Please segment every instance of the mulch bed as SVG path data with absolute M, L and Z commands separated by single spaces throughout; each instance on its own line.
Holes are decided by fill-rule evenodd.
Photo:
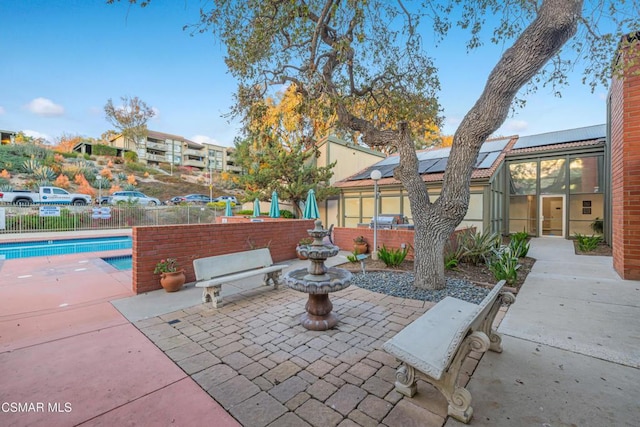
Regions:
M 487 266 L 483 264 L 475 265 L 460 263 L 456 269 L 452 270 L 445 270 L 445 277 L 450 278 L 463 279 L 478 286 L 487 287 L 492 287 L 497 281 Z M 365 260 L 365 271 L 387 271 L 412 272 L 414 267 L 413 261 L 405 261 L 399 266 L 395 268 L 389 268 L 380 260 L 372 260 L 370 257 Z M 535 262 L 534 258 L 527 257 L 519 259 L 521 267 L 518 271 L 518 277 L 516 283 L 512 285 L 510 291 L 517 292 L 524 282 Z M 349 262 L 338 266 L 355 273 L 361 272 L 361 267 L 360 262 L 354 263 Z

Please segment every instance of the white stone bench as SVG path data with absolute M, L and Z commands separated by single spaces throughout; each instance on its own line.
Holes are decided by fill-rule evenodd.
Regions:
M 516 300 L 513 294 L 501 291 L 506 282 L 500 281 L 478 305 L 451 297 L 446 297 L 384 344 L 382 348 L 402 362 L 396 373 L 395 389 L 400 393 L 412 398 L 416 391 L 416 374 L 439 390 L 448 401 L 448 415 L 468 424 L 473 412 L 470 393 L 463 387 L 458 387 L 457 382 L 461 367 L 465 359 L 472 350 L 483 353 L 489 350 L 502 352 L 500 335 L 491 328 L 501 304 L 510 304 Z
M 221 290 L 222 284 L 258 275 L 264 275 L 264 285 L 268 285 L 269 279 L 276 290 L 278 286 L 280 273 L 288 265 L 274 265 L 268 248 L 262 248 L 253 250 L 195 259 L 193 264 L 197 282 L 195 286 L 204 288 L 202 298 L 204 303 L 211 302 L 215 309 L 222 303 Z

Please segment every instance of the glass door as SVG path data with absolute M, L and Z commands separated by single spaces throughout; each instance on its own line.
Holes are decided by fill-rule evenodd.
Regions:
M 565 234 L 565 195 L 540 195 L 540 218 L 539 227 L 541 236 L 554 237 L 560 237 L 564 238 Z

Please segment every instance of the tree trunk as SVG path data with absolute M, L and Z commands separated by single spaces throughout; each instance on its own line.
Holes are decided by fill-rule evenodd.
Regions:
M 430 203 L 425 184 L 418 173 L 418 159 L 412 144 L 406 124 L 400 124 L 396 142 L 401 162 L 395 171 L 395 177 L 401 181 L 407 190 L 415 226 L 414 261 L 415 287 L 427 289 L 443 289 L 445 285 L 443 252 L 447 239 L 464 218 L 469 204 L 471 175 L 481 146 L 486 140 L 505 120 L 512 102 L 518 90 L 532 78 L 558 51 L 576 31 L 577 21 L 581 15 L 582 0 L 545 0 L 541 6 L 537 17 L 505 53 L 491 73 L 480 98 L 463 120 L 454 137 L 452 148 L 444 178 L 441 195 L 436 202 Z

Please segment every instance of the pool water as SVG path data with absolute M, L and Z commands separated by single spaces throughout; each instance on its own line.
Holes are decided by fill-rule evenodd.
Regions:
M 132 270 L 132 255 L 122 255 L 124 256 L 104 257 L 101 259 L 114 267 L 118 270 Z
M 59 255 L 112 250 L 125 249 L 132 249 L 132 238 L 129 236 L 112 236 L 110 237 L 71 239 L 31 241 L 0 243 L 0 259 L 13 259 L 33 257 Z

